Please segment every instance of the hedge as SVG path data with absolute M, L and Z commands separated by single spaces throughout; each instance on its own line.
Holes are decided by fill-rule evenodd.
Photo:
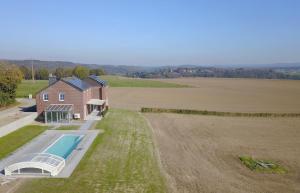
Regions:
M 234 112 L 225 112 L 213 111 L 201 110 L 181 109 L 174 109 L 156 108 L 152 108 L 142 107 L 141 110 L 142 113 L 169 113 L 188 114 L 202 115 L 221 116 L 240 117 L 300 117 L 300 113 L 254 113 Z

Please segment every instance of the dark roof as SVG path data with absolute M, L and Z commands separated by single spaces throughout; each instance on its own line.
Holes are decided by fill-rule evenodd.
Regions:
M 99 78 L 99 77 L 95 75 L 91 75 L 88 77 L 92 79 L 103 86 L 106 86 L 107 84 L 107 82 L 106 81 Z
M 82 91 L 86 90 L 91 87 L 88 83 L 78 78 L 73 76 L 74 77 L 70 77 L 64 78 L 62 80 L 67 83 L 81 90 Z

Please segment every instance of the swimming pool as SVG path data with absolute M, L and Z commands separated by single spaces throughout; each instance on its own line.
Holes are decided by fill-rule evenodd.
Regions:
M 56 155 L 65 159 L 67 159 L 67 158 L 77 146 L 79 144 L 83 137 L 83 135 L 64 134 L 60 137 L 51 145 L 43 152 L 51 154 Z

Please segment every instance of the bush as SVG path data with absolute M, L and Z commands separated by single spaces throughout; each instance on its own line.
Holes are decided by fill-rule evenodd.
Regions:
M 3 107 L 14 103 L 15 101 L 15 99 L 10 97 L 10 95 L 8 93 L 0 92 L 0 107 Z
M 251 170 L 254 171 L 266 172 L 277 173 L 286 173 L 287 171 L 286 169 L 279 165 L 270 161 L 254 159 L 248 156 L 240 156 L 239 158 L 242 163 Z
M 0 63 L 0 107 L 6 106 L 15 102 L 16 91 L 17 85 L 21 82 L 23 74 L 22 73 L 19 69 L 13 65 L 8 65 Z
M 105 110 L 101 112 L 102 116 L 105 117 L 106 113 L 107 115 L 108 109 L 109 108 L 105 108 Z

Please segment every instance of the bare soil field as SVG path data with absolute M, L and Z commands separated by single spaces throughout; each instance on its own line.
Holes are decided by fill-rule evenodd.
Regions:
M 122 108 L 136 110 L 140 110 L 141 107 L 150 107 L 173 108 L 204 110 L 217 111 L 240 112 L 267 112 L 290 113 L 295 113 L 300 112 L 300 81 L 284 80 L 268 80 L 246 79 L 203 78 L 181 78 L 177 79 L 163 79 L 159 81 L 165 81 L 195 86 L 192 88 L 109 88 L 109 101 L 111 106 L 117 108 Z
M 253 91 L 259 91 L 259 89 L 263 90 L 268 89 L 276 89 L 280 88 L 289 90 L 298 89 L 300 85 L 300 81 L 298 80 L 289 80 L 267 79 L 261 79 L 239 78 L 219 78 L 199 77 L 186 77 L 188 78 L 184 78 L 162 79 L 152 79 L 157 81 L 175 83 L 197 87 L 207 87 L 207 86 L 220 89 L 235 89 L 233 88 L 246 90 L 250 89 Z
M 300 192 L 300 134 L 299 130 L 300 120 L 296 118 L 279 118 L 275 119 L 267 118 L 239 118 L 189 115 L 167 114 L 152 114 L 144 114 L 149 121 L 153 128 L 153 134 L 160 156 L 162 162 L 162 166 L 165 171 L 169 188 L 169 192 L 176 193 L 196 192 L 211 193 L 209 192 L 217 193 L 221 192 L 232 193 L 241 193 L 245 192 L 258 193 L 281 193 Z M 254 172 L 244 166 L 237 157 L 242 155 L 254 156 L 254 158 L 271 160 L 282 165 L 287 168 L 288 174 L 275 174 Z

